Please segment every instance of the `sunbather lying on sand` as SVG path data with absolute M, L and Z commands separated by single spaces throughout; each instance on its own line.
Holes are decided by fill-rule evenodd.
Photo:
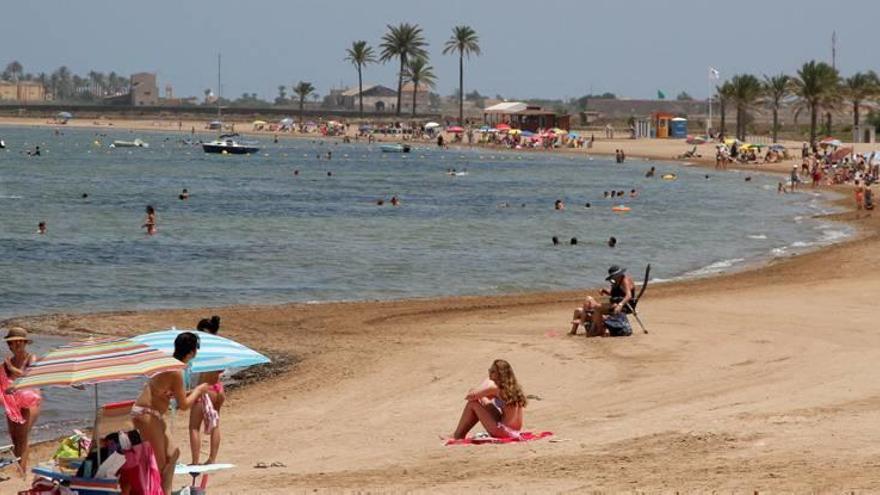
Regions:
M 164 416 L 168 409 L 171 398 L 176 400 L 178 409 L 187 410 L 194 405 L 201 395 L 209 389 L 210 385 L 201 383 L 187 395 L 185 391 L 182 371 L 176 370 L 161 373 L 153 377 L 146 383 L 131 412 L 132 420 L 142 439 L 150 443 L 153 449 L 158 468 L 161 474 L 163 489 L 166 494 L 170 495 L 174 469 L 180 453 L 178 448 L 173 449 Z M 175 341 L 174 357 L 185 364 L 195 357 L 199 346 L 199 338 L 191 332 L 185 332 L 178 335 Z
M 453 435 L 454 439 L 463 439 L 479 421 L 490 435 L 497 438 L 514 438 L 518 437 L 523 424 L 523 410 L 527 404 L 527 400 L 519 384 L 509 363 L 500 359 L 494 361 L 489 370 L 489 377 L 483 381 L 477 389 L 471 389 L 465 397 L 466 403 L 457 427 Z

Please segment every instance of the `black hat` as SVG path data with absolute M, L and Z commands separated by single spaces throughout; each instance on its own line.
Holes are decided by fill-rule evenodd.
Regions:
M 625 273 L 626 272 L 626 268 L 615 265 L 611 265 L 608 270 L 608 275 L 605 280 L 609 281 L 616 277 Z

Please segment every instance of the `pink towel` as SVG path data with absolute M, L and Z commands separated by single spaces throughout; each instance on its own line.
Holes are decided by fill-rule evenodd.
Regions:
M 532 432 L 521 432 L 518 438 L 514 437 L 497 438 L 495 437 L 471 437 L 463 439 L 449 439 L 444 445 L 470 445 L 493 444 L 504 444 L 537 440 L 549 437 L 554 433 L 547 431 L 534 433 Z
M 2 404 L 5 410 L 7 417 L 12 421 L 19 424 L 26 423 L 21 412 L 21 408 L 16 394 L 7 392 L 7 391 L 11 384 L 6 372 L 6 368 L 4 365 L 0 365 L 0 389 L 2 389 L 1 397 L 2 395 Z
M 209 435 L 214 428 L 218 427 L 219 423 L 219 414 L 214 407 L 210 398 L 207 394 L 203 394 L 200 399 L 203 415 L 204 432 Z
M 125 452 L 126 462 L 119 471 L 120 483 L 130 488 L 131 495 L 164 495 L 161 477 L 155 457 L 153 448 L 149 442 L 143 441 L 142 443 L 135 445 L 129 450 Z

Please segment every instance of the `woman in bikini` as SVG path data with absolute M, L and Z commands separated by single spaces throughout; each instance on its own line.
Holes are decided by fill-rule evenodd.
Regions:
M 219 450 L 221 438 L 219 424 L 219 412 L 226 398 L 223 384 L 221 380 L 222 370 L 199 373 L 198 384 L 207 384 L 209 388 L 201 402 L 191 409 L 189 423 L 192 464 L 199 464 L 201 449 L 201 426 L 205 424 L 205 433 L 210 435 L 210 451 L 209 456 L 205 464 L 215 464 Z M 215 317 L 217 321 L 213 324 L 213 320 L 200 320 L 197 330 L 216 335 L 219 330 L 219 318 Z M 206 421 L 207 404 L 204 397 L 208 397 L 216 416 L 216 422 L 212 423 L 210 418 Z
M 183 371 L 178 370 L 157 374 L 146 383 L 131 412 L 132 420 L 142 439 L 150 443 L 153 449 L 158 468 L 161 474 L 163 489 L 166 494 L 170 494 L 173 474 L 180 452 L 177 448 L 172 449 L 171 440 L 164 417 L 172 397 L 176 400 L 178 409 L 186 410 L 192 407 L 209 388 L 208 384 L 202 384 L 196 387 L 187 395 L 184 388 Z M 194 358 L 199 347 L 198 336 L 190 332 L 185 332 L 178 335 L 175 341 L 174 357 L 185 364 Z
M 26 347 L 31 341 L 26 330 L 19 327 L 11 327 L 4 339 L 13 354 L 5 358 L 0 375 L 0 384 L 3 394 L 2 403 L 5 409 L 8 429 L 13 445 L 14 456 L 19 458 L 19 471 L 23 478 L 27 472 L 29 449 L 29 434 L 40 413 L 41 396 L 39 391 L 31 389 L 19 390 L 12 392 L 8 390 L 14 380 L 21 376 L 25 371 L 35 360 L 35 356 L 27 352 Z
M 154 235 L 157 229 L 156 226 L 156 213 L 154 207 L 149 204 L 146 208 L 146 216 L 142 228 L 146 228 L 147 231 L 147 235 Z
M 527 399 L 520 386 L 509 363 L 499 359 L 494 361 L 489 369 L 489 376 L 475 389 L 471 389 L 465 397 L 466 403 L 457 427 L 453 435 L 454 439 L 463 439 L 479 421 L 491 436 L 498 438 L 515 438 L 519 436 L 523 423 L 523 410 L 527 404 Z

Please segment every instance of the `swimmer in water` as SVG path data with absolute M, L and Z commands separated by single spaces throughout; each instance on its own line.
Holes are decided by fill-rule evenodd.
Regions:
M 612 236 L 611 236 L 608 241 L 608 246 L 612 248 L 616 247 L 617 241 L 616 237 Z
M 298 176 L 299 174 L 299 170 L 297 169 L 295 169 L 293 174 L 294 176 Z
M 587 202 L 588 203 L 585 203 L 584 207 L 587 208 L 591 208 L 591 203 Z
M 37 233 L 41 235 L 45 235 L 47 232 L 47 223 L 46 221 L 42 221 L 38 223 L 38 229 Z
M 332 177 L 332 175 L 333 175 L 331 171 L 328 171 L 327 174 L 328 177 Z
M 636 189 L 631 189 L 630 193 L 630 197 L 633 198 L 637 198 L 639 194 Z
M 559 240 L 558 236 L 553 236 L 551 239 L 552 243 L 554 246 L 558 246 L 559 244 Z
M 554 205 L 554 209 L 557 210 L 564 210 L 565 208 L 563 201 L 558 199 L 558 200 L 555 201 Z
M 572 237 L 570 240 L 570 245 L 577 245 L 578 243 L 578 241 L 576 237 Z
M 752 180 L 751 176 L 746 176 L 744 180 L 747 182 L 750 182 Z
M 648 172 L 645 175 L 646 178 L 651 178 L 655 176 L 656 169 L 653 165 Z
M 189 198 L 189 194 L 188 189 L 184 188 L 179 196 L 179 199 L 182 200 L 186 200 Z
M 154 207 L 149 204 L 146 208 L 146 216 L 142 228 L 146 228 L 147 235 L 153 235 L 157 232 L 156 221 L 156 213 Z
M 608 191 L 604 191 L 603 196 L 603 198 L 607 198 L 609 197 L 609 193 Z
M 327 153 L 327 160 L 331 160 L 332 158 L 332 152 L 328 150 Z
M 88 193 L 83 193 L 81 197 L 84 199 L 87 199 L 89 197 Z
M 400 201 L 396 195 L 393 195 L 390 201 L 391 205 L 396 207 L 400 205 Z
M 380 199 L 376 201 L 376 205 L 381 206 L 385 205 L 384 204 L 384 199 Z

